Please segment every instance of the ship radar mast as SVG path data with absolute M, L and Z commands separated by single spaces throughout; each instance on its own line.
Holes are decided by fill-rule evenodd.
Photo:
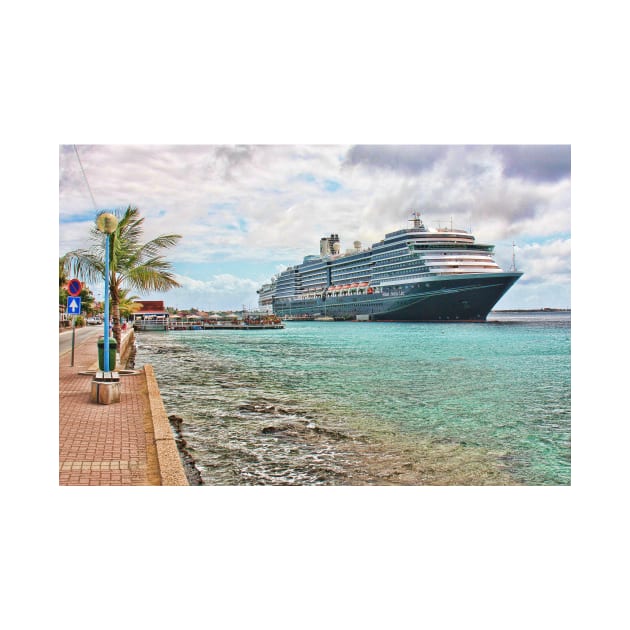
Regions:
M 413 228 L 423 229 L 424 225 L 420 217 L 420 213 L 414 210 L 411 214 L 413 218 L 409 220 L 413 222 Z

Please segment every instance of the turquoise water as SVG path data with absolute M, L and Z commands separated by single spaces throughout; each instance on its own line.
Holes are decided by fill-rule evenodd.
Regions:
M 183 417 L 182 431 L 206 484 L 368 485 L 383 484 L 485 485 L 490 484 L 564 485 L 570 483 L 570 315 L 561 313 L 491 315 L 487 324 L 470 323 L 287 322 L 285 330 L 253 331 L 192 331 L 138 334 L 136 365 L 153 364 L 168 412 Z

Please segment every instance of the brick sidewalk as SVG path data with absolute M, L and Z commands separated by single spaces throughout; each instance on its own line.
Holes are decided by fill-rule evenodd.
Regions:
M 90 402 L 90 395 L 92 375 L 81 375 L 80 372 L 96 368 L 98 358 L 96 340 L 92 339 L 76 345 L 74 353 L 74 367 L 70 367 L 71 355 L 67 352 L 59 357 L 59 485 L 143 486 L 150 485 L 162 485 L 145 371 L 138 369 L 138 374 L 121 376 L 120 402 L 108 405 L 99 404 Z

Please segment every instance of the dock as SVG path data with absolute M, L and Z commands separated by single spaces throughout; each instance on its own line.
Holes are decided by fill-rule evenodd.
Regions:
M 240 320 L 236 321 L 222 321 L 190 319 L 186 320 L 176 319 L 156 320 L 145 319 L 141 320 L 136 320 L 133 324 L 134 331 L 177 331 L 200 330 L 260 330 L 281 329 L 285 328 L 285 324 L 281 320 L 265 321 Z

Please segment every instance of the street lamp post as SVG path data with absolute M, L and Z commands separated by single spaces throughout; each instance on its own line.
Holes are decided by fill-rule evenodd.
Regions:
M 104 342 L 103 365 L 104 372 L 109 372 L 109 290 L 110 237 L 110 235 L 114 232 L 118 224 L 118 220 L 113 214 L 107 213 L 103 213 L 98 216 L 96 221 L 97 229 L 106 235 L 105 244 L 105 275 L 104 306 Z

